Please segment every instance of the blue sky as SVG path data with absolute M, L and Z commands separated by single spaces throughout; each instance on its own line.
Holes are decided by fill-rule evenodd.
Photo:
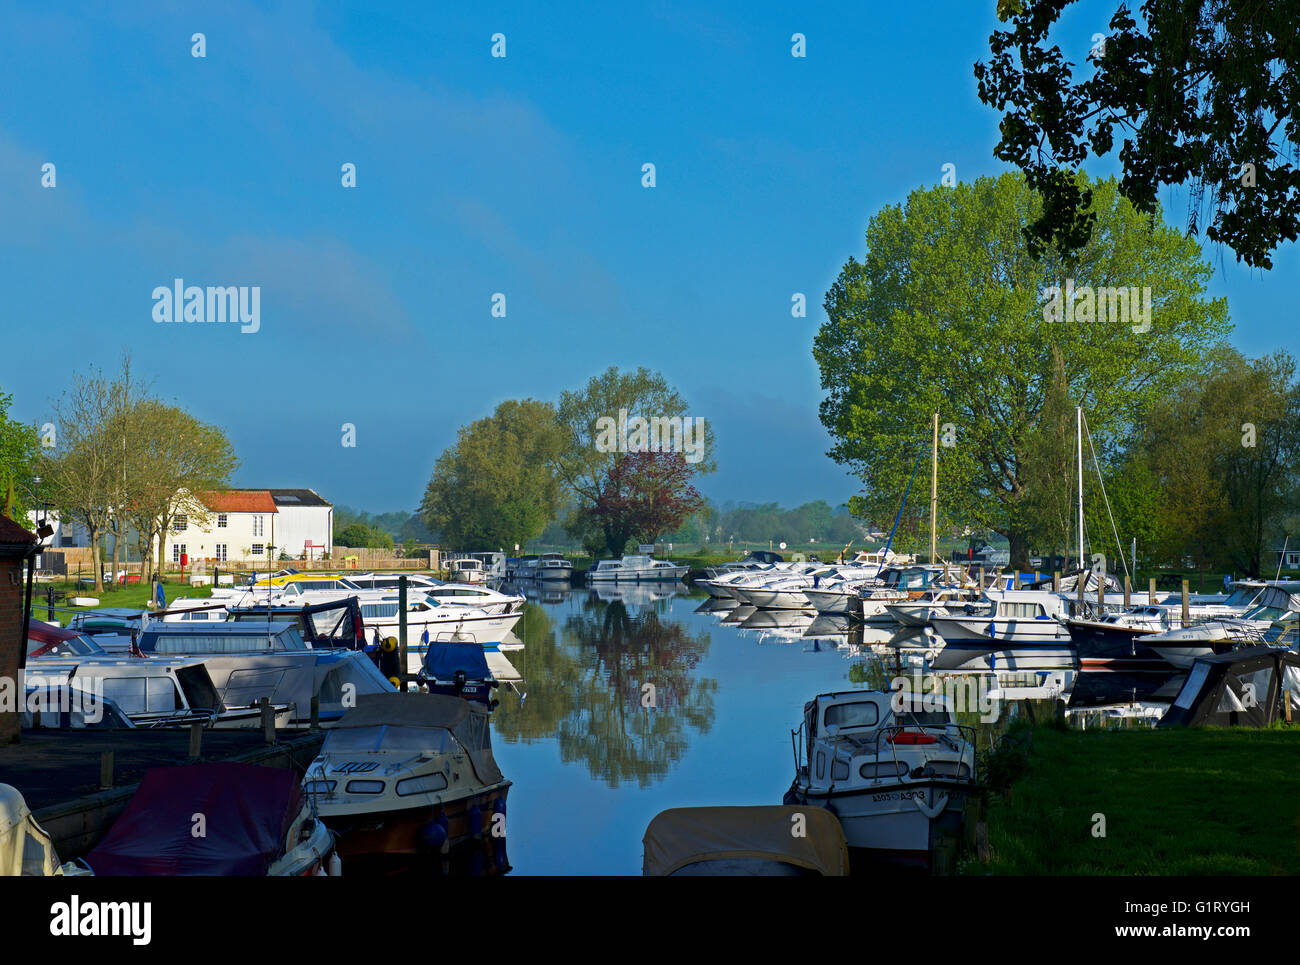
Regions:
M 820 386 L 810 351 L 824 293 L 849 255 L 862 256 L 864 227 L 874 211 L 938 180 L 949 162 L 963 181 L 1004 170 L 992 156 L 999 117 L 977 100 L 971 65 L 986 56 L 994 0 L 921 4 L 788 5 L 737 3 L 391 5 L 376 13 L 369 4 L 121 4 L 53 14 L 42 4 L 8 4 L 0 21 L 0 282 L 6 297 L 0 388 L 15 395 L 14 417 L 40 422 L 71 373 L 93 362 L 112 369 L 125 348 L 159 394 L 227 430 L 242 461 L 236 484 L 314 488 L 333 501 L 376 511 L 416 507 L 435 459 L 460 427 L 509 397 L 552 399 L 609 366 L 659 368 L 717 433 L 719 471 L 702 487 L 714 500 L 844 501 L 858 487 L 825 453 L 830 443 L 816 416 Z M 1229 250 L 1206 249 L 1218 270 L 1210 294 L 1227 296 L 1243 351 L 1300 350 L 1291 291 L 1300 261 L 1290 245 L 1267 274 L 1238 266 Z M 188 284 L 261 286 L 261 331 L 154 323 L 150 292 L 180 276 Z M 1081 59 L 1114 6 L 1086 1 L 1063 20 L 1061 42 L 1077 33 Z M 1186 195 L 1166 191 L 1167 218 L 1182 225 Z M 791 293 L 807 294 L 808 318 L 791 318 Z M 490 317 L 492 293 L 507 293 L 507 318 Z M 807 58 L 790 57 L 792 33 L 807 35 Z M 357 188 L 339 185 L 343 162 L 357 165 Z M 57 164 L 57 188 L 40 187 L 43 163 Z M 490 57 L 493 33 L 505 33 L 507 58 Z M 191 57 L 192 33 L 205 33 L 207 58 Z M 656 164 L 657 187 L 641 187 L 642 163 Z M 342 423 L 356 425 L 356 448 L 342 447 Z

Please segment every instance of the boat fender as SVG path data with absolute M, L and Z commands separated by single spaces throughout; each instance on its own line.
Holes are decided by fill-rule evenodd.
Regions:
M 446 850 L 448 843 L 448 827 L 445 815 L 441 814 L 427 822 L 421 830 L 421 841 L 431 850 Z
M 945 792 L 938 795 L 933 806 L 929 806 L 919 797 L 913 797 L 913 802 L 916 806 L 927 818 L 932 819 L 938 816 L 945 808 L 948 802 L 948 794 Z
M 342 872 L 342 864 L 341 859 L 337 851 L 333 851 L 328 859 L 327 868 L 328 876 L 337 877 L 341 876 Z
M 473 804 L 467 810 L 467 817 L 469 828 L 469 833 L 471 837 L 478 837 L 483 832 L 482 810 L 477 804 Z

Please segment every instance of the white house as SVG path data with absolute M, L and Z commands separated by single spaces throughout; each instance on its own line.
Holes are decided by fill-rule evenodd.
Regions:
M 171 528 L 164 538 L 163 557 L 169 564 L 180 564 L 183 555 L 192 563 L 202 561 L 217 565 L 226 562 L 268 563 L 279 559 L 282 553 L 292 557 L 328 555 L 332 548 L 332 506 L 312 490 L 236 490 L 200 493 L 198 499 L 206 509 L 206 517 L 182 513 L 176 515 Z
M 333 517 L 332 505 L 312 489 L 270 489 L 277 512 L 277 537 L 279 546 L 294 557 L 317 558 L 328 557 L 332 551 Z

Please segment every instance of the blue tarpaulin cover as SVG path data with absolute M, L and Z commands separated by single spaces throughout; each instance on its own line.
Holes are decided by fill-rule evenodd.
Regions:
M 102 841 L 85 858 L 96 875 L 186 875 L 261 876 L 283 852 L 286 836 L 301 807 L 301 787 L 295 770 L 238 763 L 215 763 L 149 769 L 129 804 Z M 195 815 L 202 815 L 202 837 L 195 834 L 200 825 Z
M 430 645 L 424 664 L 424 675 L 440 681 L 453 679 L 457 670 L 463 670 L 468 680 L 490 680 L 491 675 L 482 646 L 474 642 L 444 642 Z

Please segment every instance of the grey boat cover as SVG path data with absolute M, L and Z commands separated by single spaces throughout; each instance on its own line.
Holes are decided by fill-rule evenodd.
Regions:
M 846 876 L 850 867 L 846 842 L 838 819 L 827 810 L 813 806 L 736 806 L 732 807 L 689 807 L 668 809 L 653 817 L 644 835 L 643 875 L 666 876 L 699 862 L 752 859 L 796 866 L 827 876 Z M 804 837 L 795 837 L 794 815 L 804 815 Z
M 470 758 L 477 776 L 485 785 L 502 782 L 504 778 L 495 761 L 490 744 L 489 711 L 485 705 L 450 696 L 418 692 L 394 692 L 358 695 L 356 707 L 348 711 L 336 725 L 338 729 L 384 726 L 384 725 L 446 729 L 464 747 Z
M 1300 611 L 1300 583 L 1292 582 L 1273 583 L 1266 586 L 1256 603 L 1257 606 L 1264 606 L 1276 608 L 1290 612 Z
M 1158 726 L 1236 726 L 1263 727 L 1286 718 L 1286 703 L 1289 699 L 1293 718 L 1300 721 L 1300 656 L 1286 649 L 1264 646 L 1254 646 L 1223 654 L 1196 659 L 1181 690 Z

